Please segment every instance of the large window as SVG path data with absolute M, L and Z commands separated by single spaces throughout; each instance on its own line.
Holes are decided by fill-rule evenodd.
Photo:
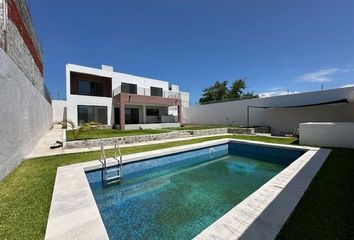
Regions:
M 155 87 L 151 87 L 150 90 L 151 97 L 152 96 L 161 96 L 161 97 L 163 96 L 163 92 L 162 88 Z
M 131 84 L 122 82 L 121 87 L 121 91 L 122 93 L 126 93 L 137 94 L 137 85 L 135 84 Z
M 97 122 L 103 124 L 107 124 L 107 107 L 105 106 L 93 106 L 79 105 L 77 106 L 78 114 L 78 124 L 81 125 L 84 123 L 90 122 L 92 121 Z
M 80 95 L 99 96 L 103 96 L 103 83 L 99 82 L 94 82 L 83 80 L 78 80 L 78 94 Z
M 125 111 L 125 123 L 128 124 L 138 124 L 139 122 L 139 109 L 135 108 L 126 108 Z

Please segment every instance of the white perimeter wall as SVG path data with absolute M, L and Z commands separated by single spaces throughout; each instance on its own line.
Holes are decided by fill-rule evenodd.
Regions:
M 329 147 L 333 147 L 354 148 L 354 122 L 324 122 L 322 123 L 311 122 L 307 123 L 300 123 L 300 145 L 309 145 Z
M 194 106 L 188 108 L 184 108 L 184 122 L 191 124 L 228 124 L 230 121 L 237 125 L 247 126 L 247 106 L 261 106 L 268 107 L 291 106 L 313 104 L 333 101 L 341 99 L 354 99 L 354 87 L 345 88 L 315 92 L 289 95 L 257 99 L 246 100 Z M 350 122 L 354 121 L 354 103 L 344 104 L 327 105 L 298 108 L 263 109 L 255 108 L 250 108 L 250 126 L 266 125 L 271 127 L 273 135 L 279 135 L 283 132 L 290 132 L 299 127 L 299 123 L 308 122 Z
M 53 116 L 53 122 L 60 122 L 64 120 L 67 120 L 67 101 L 65 100 L 52 100 Z
M 32 84 L 14 62 L 0 48 L 0 180 L 4 178 L 9 172 L 19 165 L 24 157 L 29 154 L 42 135 L 51 127 L 52 121 L 52 107 Z

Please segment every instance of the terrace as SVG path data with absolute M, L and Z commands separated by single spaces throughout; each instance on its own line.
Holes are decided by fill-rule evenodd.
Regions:
M 129 130 L 143 128 L 156 128 L 179 127 L 182 122 L 182 108 L 180 96 L 180 93 L 176 93 L 171 91 L 164 91 L 160 88 L 151 87 L 150 89 L 146 88 L 137 87 L 133 84 L 127 84 L 116 87 L 113 92 L 113 102 L 115 106 L 115 117 L 116 121 L 115 123 L 116 127 L 125 130 Z M 177 107 L 178 117 L 168 114 L 168 107 Z

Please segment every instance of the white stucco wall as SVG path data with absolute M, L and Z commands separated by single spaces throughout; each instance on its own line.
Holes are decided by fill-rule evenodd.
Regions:
M 104 69 L 99 69 L 93 68 L 72 64 L 67 64 L 66 68 L 66 72 L 67 76 L 66 79 L 67 93 L 70 93 L 70 79 L 70 74 L 69 76 L 70 71 L 90 74 L 100 76 L 112 78 L 112 92 L 116 88 L 121 85 L 122 82 L 136 84 L 138 88 L 145 88 L 150 89 L 150 87 L 157 87 L 161 88 L 165 91 L 169 90 L 168 89 L 169 83 L 166 81 L 158 80 L 144 77 L 136 76 L 124 73 L 117 72 L 111 71 L 114 69 L 106 69 L 104 66 Z
M 61 122 L 59 121 L 67 120 L 67 101 L 65 100 L 52 100 L 53 116 L 53 122 Z
M 184 122 L 192 124 L 227 124 L 232 122 L 233 124 L 247 126 L 247 106 L 259 106 L 270 107 L 291 106 L 313 104 L 334 101 L 340 99 L 353 99 L 354 93 L 354 87 L 323 91 L 272 97 L 260 99 L 254 99 L 228 102 L 213 104 L 193 106 L 188 108 L 184 108 Z M 290 132 L 299 127 L 299 123 L 314 121 L 354 121 L 354 103 L 348 104 L 340 104 L 317 106 L 298 108 L 273 108 L 268 109 L 250 108 L 250 126 L 264 125 L 271 126 L 273 135 L 279 135 L 283 132 Z
M 52 121 L 52 107 L 31 83 L 15 63 L 0 48 L 0 180 L 6 176 L 10 171 L 20 164 L 24 157 L 29 154 L 42 135 L 51 127 Z
M 300 134 L 300 144 L 305 145 L 310 145 L 328 147 L 354 148 L 354 122 L 310 122 L 306 123 L 301 123 L 299 128 Z
M 67 94 L 67 120 L 70 120 L 74 122 L 76 127 L 78 125 L 77 112 L 77 106 L 79 105 L 100 106 L 106 106 L 107 108 L 107 117 L 108 125 L 112 125 L 113 118 L 112 99 L 113 98 L 103 97 L 84 96 L 82 95 L 73 95 L 69 94 L 68 96 Z

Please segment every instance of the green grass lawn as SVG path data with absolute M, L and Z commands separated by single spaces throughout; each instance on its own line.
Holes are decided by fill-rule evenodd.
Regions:
M 94 160 L 99 158 L 99 151 L 36 158 L 24 161 L 10 175 L 0 182 L 0 239 L 43 239 L 45 232 L 57 167 L 80 162 Z M 353 198 L 354 192 L 353 181 L 351 177 L 354 169 L 354 150 L 334 150 L 305 195 L 299 206 L 293 214 L 278 239 L 293 239 L 300 224 L 304 228 L 297 239 L 306 239 L 300 236 L 308 236 L 313 239 L 334 239 L 321 236 L 318 232 L 312 229 L 323 228 L 324 221 L 331 225 L 331 229 L 340 231 L 344 237 L 349 232 L 348 224 L 353 222 L 345 217 L 353 210 Z M 195 143 L 222 138 L 222 136 L 218 136 L 166 143 L 143 146 L 122 148 L 122 155 Z M 297 144 L 294 138 L 280 138 L 234 135 L 233 138 L 288 144 Z M 107 150 L 107 156 L 113 156 L 113 150 Z M 340 217 L 335 216 L 334 212 L 339 213 Z M 327 191 L 319 189 L 324 186 Z M 329 193 L 336 196 L 328 197 Z M 327 208 L 336 208 L 332 211 Z M 311 206 L 316 203 L 320 205 Z M 322 203 L 325 209 L 321 208 Z M 319 199 L 320 195 L 324 199 Z M 332 222 L 330 217 L 334 218 Z
M 130 130 L 107 129 L 85 131 L 80 134 L 78 140 L 91 139 L 106 138 L 115 137 L 132 136 L 136 135 L 155 134 L 164 133 L 173 131 L 188 130 L 199 130 L 217 128 L 225 127 L 227 126 L 219 125 L 185 125 L 185 126 L 178 128 L 174 128 L 152 129 Z M 73 130 L 67 130 L 66 135 L 67 141 L 71 141 L 75 140 L 74 137 Z
M 321 168 L 315 177 L 294 211 L 277 237 L 278 240 L 291 240 L 344 239 L 354 239 L 354 150 L 344 149 L 334 149 Z

